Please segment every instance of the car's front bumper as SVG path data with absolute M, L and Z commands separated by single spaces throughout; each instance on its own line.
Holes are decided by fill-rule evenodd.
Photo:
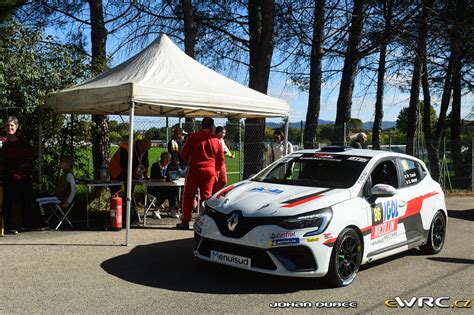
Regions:
M 257 226 L 241 237 L 230 237 L 222 234 L 213 218 L 204 215 L 199 217 L 194 226 L 195 240 L 194 255 L 203 260 L 258 272 L 284 276 L 309 277 L 322 277 L 327 273 L 332 247 L 323 244 L 322 236 L 302 237 L 308 230 L 287 231 L 276 225 L 263 225 Z M 278 237 L 282 235 L 287 237 Z

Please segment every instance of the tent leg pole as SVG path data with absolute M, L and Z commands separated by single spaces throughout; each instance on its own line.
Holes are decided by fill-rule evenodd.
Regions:
M 169 119 L 167 115 L 166 118 L 166 143 L 168 143 L 170 141 L 169 136 Z
M 243 152 L 242 133 L 242 120 L 240 117 L 238 121 L 239 135 L 239 181 L 242 181 L 243 179 L 243 173 L 244 169 L 243 164 Z
M 289 152 L 288 151 L 288 144 L 289 138 L 288 140 L 289 128 L 289 117 L 286 117 L 285 120 L 285 132 L 284 149 L 284 153 L 285 157 Z
M 134 144 L 133 146 L 134 137 L 133 133 L 134 127 L 134 117 L 135 103 L 131 100 L 129 107 L 129 132 L 128 155 L 127 177 L 126 198 L 127 202 L 126 207 L 126 235 L 125 246 L 128 246 L 130 242 L 130 219 L 131 215 L 132 195 L 132 176 L 133 158 L 133 154 Z

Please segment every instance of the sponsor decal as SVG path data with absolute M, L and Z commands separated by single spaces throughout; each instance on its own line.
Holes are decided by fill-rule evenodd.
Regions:
M 274 194 L 280 194 L 284 192 L 284 190 L 277 189 L 275 188 L 273 189 L 261 187 L 258 187 L 251 189 L 250 192 L 260 192 Z
M 312 155 L 305 155 L 299 158 L 299 160 L 324 160 L 329 161 L 340 162 L 343 160 L 339 158 L 335 158 L 335 155 L 330 154 L 316 153 Z
M 202 230 L 202 229 L 196 222 L 194 225 L 194 230 L 199 234 L 201 234 Z
M 270 241 L 269 243 L 270 247 L 283 245 L 294 244 L 298 244 L 299 242 L 299 238 L 286 238 L 282 239 L 275 239 Z
M 393 199 L 394 200 L 389 200 L 384 202 L 383 205 L 383 216 L 384 222 L 387 221 L 391 220 L 398 217 L 399 213 L 398 212 L 398 205 L 397 200 Z
M 366 163 L 365 162 L 369 161 L 369 159 L 355 156 L 352 156 L 346 159 L 349 161 L 353 161 L 360 162 Z
M 270 237 L 272 238 L 270 239 L 290 238 L 294 237 L 296 236 L 296 232 L 292 231 L 283 231 L 285 232 L 281 232 L 271 233 Z
M 390 240 L 397 236 L 397 232 L 393 232 L 384 235 L 371 242 L 372 247 L 373 246 L 381 244 Z
M 249 258 L 236 255 L 229 254 L 211 250 L 210 253 L 210 259 L 216 261 L 220 262 L 224 264 L 241 267 L 247 269 L 251 269 L 251 259 Z
M 329 239 L 332 238 L 332 233 L 324 233 L 323 235 L 325 239 Z
M 371 239 L 374 239 L 396 231 L 397 229 L 398 223 L 398 219 L 395 219 L 390 221 L 384 222 L 381 224 L 376 225 L 372 227 L 371 235 Z
M 320 238 L 318 237 L 309 237 L 311 238 L 307 238 L 306 241 L 309 242 L 319 242 Z
M 396 199 L 392 199 L 384 202 L 375 204 L 372 208 L 372 225 L 375 225 L 398 218 L 399 214 L 398 207 L 398 203 Z
M 357 182 L 358 183 L 360 184 L 367 176 L 369 172 L 367 171 L 369 170 L 365 170 L 360 176 Z

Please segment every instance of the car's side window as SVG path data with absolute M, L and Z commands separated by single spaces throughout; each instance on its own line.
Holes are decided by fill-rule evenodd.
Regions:
M 423 168 L 418 162 L 408 159 L 401 158 L 400 160 L 404 181 L 407 186 L 415 184 L 419 182 L 426 174 Z
M 391 160 L 386 160 L 381 162 L 375 167 L 371 173 L 371 181 L 372 186 L 378 184 L 385 184 L 393 186 L 393 187 L 398 189 L 399 185 L 397 170 L 395 163 Z

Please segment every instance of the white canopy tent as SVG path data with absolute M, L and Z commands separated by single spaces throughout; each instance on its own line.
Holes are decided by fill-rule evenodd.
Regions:
M 182 52 L 166 35 L 161 35 L 144 50 L 123 63 L 86 82 L 53 94 L 47 99 L 46 107 L 58 114 L 129 114 L 130 121 L 129 143 L 133 143 L 134 116 L 199 117 L 233 117 L 237 118 L 260 117 L 288 117 L 289 106 L 286 101 L 268 96 L 237 83 L 202 65 Z M 133 147 L 131 145 L 128 153 L 127 200 L 126 246 L 129 242 Z

